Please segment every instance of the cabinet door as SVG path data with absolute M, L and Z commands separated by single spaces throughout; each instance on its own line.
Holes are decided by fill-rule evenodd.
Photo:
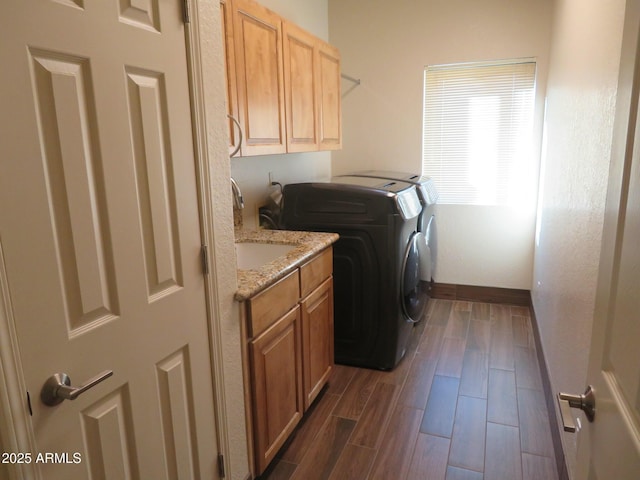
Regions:
M 316 88 L 317 78 L 316 37 L 288 22 L 284 22 L 284 67 L 287 137 L 287 152 L 313 151 L 318 149 L 318 114 Z
M 303 413 L 301 355 L 300 309 L 297 305 L 256 339 L 250 342 L 251 371 L 253 392 L 253 415 L 256 468 L 259 474 L 262 473 L 297 425 Z
M 222 38 L 224 55 L 226 78 L 226 86 L 227 114 L 237 120 L 238 118 L 238 108 L 235 53 L 234 49 L 233 22 L 233 18 L 231 4 L 231 0 L 220 0 L 220 9 L 222 32 Z M 236 149 L 240 141 L 239 134 L 239 129 L 232 119 L 228 119 L 229 154 L 233 153 Z
M 309 407 L 327 381 L 334 364 L 333 297 L 333 282 L 331 276 L 301 302 L 302 312 L 302 331 L 304 378 L 304 396 L 305 410 Z
M 235 54 L 239 109 L 239 119 L 242 126 L 244 135 L 242 155 L 256 155 L 282 153 L 286 152 L 282 35 L 282 19 L 273 12 L 250 0 L 233 0 L 234 20 Z
M 342 145 L 341 99 L 340 82 L 341 77 L 340 58 L 339 51 L 334 47 L 324 42 L 319 41 L 318 48 L 319 101 L 320 118 L 319 149 L 324 150 L 340 149 Z

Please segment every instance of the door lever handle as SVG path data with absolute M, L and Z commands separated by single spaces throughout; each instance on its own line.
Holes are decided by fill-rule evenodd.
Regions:
M 561 392 L 558 395 L 558 402 L 562 419 L 564 431 L 571 432 L 571 433 L 576 432 L 576 427 L 570 409 L 573 408 L 579 408 L 584 412 L 590 422 L 594 421 L 596 410 L 595 392 L 592 386 L 590 384 L 584 394 L 580 395 L 574 395 Z
M 70 377 L 65 373 L 57 373 L 48 378 L 41 391 L 41 399 L 44 404 L 48 406 L 53 406 L 57 405 L 65 400 L 74 400 L 80 395 L 106 379 L 113 375 L 113 371 L 107 370 L 94 377 L 79 387 L 72 387 Z

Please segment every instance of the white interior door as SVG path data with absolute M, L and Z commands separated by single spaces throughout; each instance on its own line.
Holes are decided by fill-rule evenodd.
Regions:
M 582 422 L 588 425 L 581 433 L 578 461 L 578 478 L 593 480 L 634 480 L 640 478 L 640 127 L 638 95 L 640 84 L 640 75 L 637 71 L 639 47 L 640 7 L 637 2 L 627 2 L 627 7 L 621 65 L 615 133 L 617 141 L 612 159 L 597 297 L 588 380 L 595 388 L 596 408 L 594 423 Z
M 28 453 L 45 479 L 216 479 L 217 450 L 210 352 L 203 276 L 200 265 L 200 232 L 190 111 L 184 25 L 180 0 L 22 0 L 2 3 L 0 17 L 2 74 L 0 78 L 0 252 L 0 278 L 6 278 L 25 381 L 32 410 L 31 420 L 37 451 Z M 73 400 L 47 407 L 40 399 L 41 387 L 53 373 L 67 373 L 74 387 L 109 369 L 113 375 Z M 37 454 L 60 454 L 56 457 L 41 457 Z

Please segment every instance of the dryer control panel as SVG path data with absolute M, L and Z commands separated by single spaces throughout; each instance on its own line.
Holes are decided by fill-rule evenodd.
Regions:
M 416 193 L 415 189 L 410 189 L 398 193 L 395 198 L 400 213 L 404 220 L 408 220 L 417 216 L 421 213 L 422 207 Z

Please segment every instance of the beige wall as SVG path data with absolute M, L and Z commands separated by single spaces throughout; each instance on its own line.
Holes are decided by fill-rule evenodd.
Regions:
M 231 160 L 231 174 L 238 183 L 242 191 L 245 203 L 245 207 L 243 211 L 243 221 L 246 228 L 254 229 L 257 224 L 257 211 L 258 207 L 265 204 L 270 189 L 269 182 L 269 172 L 273 180 L 283 184 L 318 179 L 328 179 L 331 174 L 331 152 L 314 152 L 312 153 L 262 156 L 242 158 L 235 158 Z M 328 36 L 328 13 L 327 0 L 258 0 L 261 4 L 319 37 L 326 40 Z
M 329 0 L 330 41 L 341 49 L 343 72 L 362 81 L 358 88 L 343 80 L 343 117 L 344 149 L 332 155 L 333 174 L 366 168 L 417 171 L 421 170 L 423 73 L 425 65 L 527 57 L 536 57 L 538 62 L 536 144 L 540 142 L 551 16 L 551 0 L 536 1 L 486 0 L 480 2 L 465 0 L 385 1 Z M 439 249 L 436 282 L 531 289 L 535 206 L 524 210 L 440 205 L 438 209 Z
M 227 156 L 228 149 L 224 81 L 224 64 L 221 37 L 221 22 L 218 2 L 200 2 L 198 4 L 199 28 L 201 40 L 204 121 L 207 128 L 206 145 L 202 145 L 210 163 L 209 179 L 214 196 L 209 207 L 214 225 L 207 225 L 211 238 L 212 271 L 210 279 L 215 286 L 214 297 L 210 306 L 214 320 L 219 325 L 219 335 L 214 335 L 214 354 L 221 364 L 221 371 L 216 371 L 217 381 L 223 384 L 222 392 L 216 392 L 218 399 L 222 399 L 223 418 L 218 418 L 222 447 L 227 443 L 229 451 L 223 451 L 228 461 L 227 477 L 233 480 L 244 480 L 249 474 L 249 465 L 244 403 L 244 387 L 242 363 L 239 307 L 233 298 L 237 287 L 232 210 L 232 201 L 230 193 L 230 168 Z
M 593 318 L 607 183 L 612 141 L 612 133 L 622 36 L 624 0 L 558 0 L 555 7 L 547 93 L 545 136 L 539 206 L 539 223 L 536 240 L 533 298 L 536 314 L 541 331 L 545 357 L 549 366 L 553 391 L 583 392 L 585 388 Z M 574 479 L 577 435 L 563 434 L 563 440 L 569 471 Z

